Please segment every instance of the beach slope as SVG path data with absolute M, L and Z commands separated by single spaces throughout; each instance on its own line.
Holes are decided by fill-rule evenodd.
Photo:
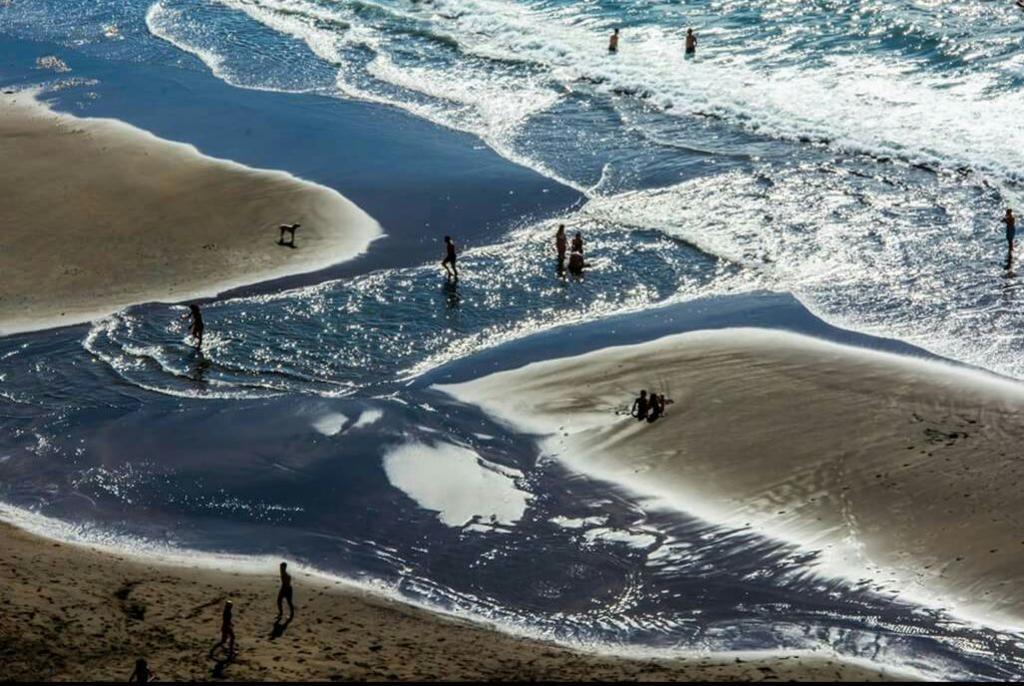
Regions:
M 825 574 L 872 581 L 910 600 L 993 621 L 1016 624 L 1024 598 L 1023 497 L 1024 388 L 1020 384 L 949 364 L 848 347 L 789 333 L 756 329 L 728 329 L 674 335 L 648 343 L 606 349 L 571 358 L 547 361 L 441 389 L 522 431 L 539 435 L 543 451 L 573 468 L 727 527 L 747 528 L 818 551 L 817 567 Z M 630 404 L 642 388 L 674 398 L 664 417 L 652 424 L 629 417 Z
M 359 255 L 382 232 L 377 222 L 334 190 L 276 171 L 259 170 L 202 155 L 192 146 L 170 142 L 116 120 L 79 118 L 49 110 L 29 91 L 0 94 L 0 153 L 6 161 L 0 170 L 5 199 L 0 205 L 0 223 L 5 228 L 4 250 L 0 252 L 0 335 L 88 321 L 132 304 L 150 301 L 174 301 L 211 296 L 228 289 L 278 277 L 321 269 Z M 301 223 L 294 248 L 278 244 L 279 224 Z
M 759 680 L 890 680 L 901 676 L 864 662 L 846 663 L 826 653 L 696 655 L 674 659 L 625 658 L 586 652 L 507 634 L 486 625 L 447 617 L 383 598 L 343 583 L 296 571 L 294 579 L 297 614 L 281 631 L 275 632 L 276 565 L 269 563 L 266 576 L 210 568 L 162 565 L 38 537 L 6 524 L 0 526 L 0 670 L 4 679 L 20 680 L 126 681 L 137 658 L 144 657 L 161 682 L 210 679 L 295 681 L 322 680 Z M 209 652 L 219 638 L 221 608 L 228 597 L 234 601 L 238 656 L 228 663 L 222 651 Z

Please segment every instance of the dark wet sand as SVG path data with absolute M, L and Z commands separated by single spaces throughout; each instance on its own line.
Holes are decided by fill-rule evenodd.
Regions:
M 297 614 L 278 639 L 270 638 L 276 615 L 276 568 L 261 576 L 201 568 L 157 566 L 79 546 L 57 543 L 0 523 L 0 603 L 0 675 L 12 680 L 127 680 L 137 657 L 145 657 L 160 680 L 205 680 L 218 676 L 231 680 L 879 680 L 893 677 L 868 666 L 841 662 L 828 656 L 797 655 L 692 657 L 676 660 L 630 659 L 584 653 L 551 644 L 515 637 L 482 625 L 444 617 L 298 571 L 294 576 Z M 219 638 L 220 614 L 225 598 L 233 599 L 238 650 L 234 661 L 220 664 L 208 653 Z

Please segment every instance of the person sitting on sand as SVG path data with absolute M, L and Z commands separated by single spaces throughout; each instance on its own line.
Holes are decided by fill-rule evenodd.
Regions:
M 442 265 L 449 276 L 453 276 L 457 281 L 458 275 L 456 265 L 457 254 L 456 251 L 456 247 L 450 236 L 445 236 L 444 240 L 446 248 L 446 255 L 442 263 Z M 449 271 L 449 264 L 451 265 L 451 269 Z
M 659 419 L 662 414 L 664 409 L 660 402 L 659 395 L 652 391 L 649 393 L 650 401 L 650 406 L 649 413 L 647 417 L 647 420 L 650 424 Z
M 297 223 L 287 225 L 283 224 L 279 226 L 280 234 L 279 245 L 287 245 L 294 248 L 295 246 L 295 232 L 301 225 Z M 289 243 L 285 243 L 284 238 L 286 232 L 290 234 L 290 239 Z
M 289 608 L 289 618 L 294 617 L 293 594 L 290 575 L 287 571 L 287 562 L 280 562 L 280 569 L 281 586 L 277 597 L 278 619 L 283 615 L 283 601 L 287 601 Z
M 201 350 L 204 328 L 204 323 L 198 304 L 189 304 L 189 314 L 185 316 L 191 316 L 190 334 L 194 341 L 196 350 Z
M 130 683 L 139 683 L 144 684 L 156 679 L 155 675 L 148 667 L 146 660 L 142 658 L 140 658 L 136 661 L 134 670 L 128 681 Z
M 228 655 L 233 655 L 235 651 L 235 634 L 233 628 L 233 620 L 232 616 L 233 604 L 231 600 L 226 600 L 224 606 L 222 615 L 221 638 L 220 642 L 215 645 L 211 653 L 218 648 L 227 644 Z
M 617 52 L 619 40 L 619 28 L 615 28 L 612 35 L 610 36 L 608 50 L 609 52 L 613 53 Z
M 685 55 L 695 55 L 697 44 L 697 38 L 692 28 L 688 28 L 685 43 Z
M 634 401 L 630 415 L 641 421 L 645 420 L 647 417 L 649 409 L 649 402 L 646 390 L 641 390 L 639 395 Z
M 565 224 L 559 224 L 556 234 L 555 241 L 555 245 L 558 257 L 559 268 L 561 269 L 564 266 L 567 249 L 567 243 L 568 243 L 565 231 Z

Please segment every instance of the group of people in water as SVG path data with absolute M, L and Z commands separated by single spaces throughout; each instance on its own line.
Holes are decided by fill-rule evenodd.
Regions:
M 697 44 L 697 37 L 692 28 L 688 28 L 684 43 L 685 54 L 689 56 L 695 56 Z M 619 48 L 620 28 L 615 28 L 609 39 L 608 51 L 611 53 L 617 53 Z
M 575 232 L 570 245 L 564 224 L 559 224 L 555 236 L 555 248 L 557 256 L 557 268 L 559 275 L 566 270 L 575 275 L 582 275 L 585 266 L 584 255 L 584 240 L 581 232 Z M 451 236 L 445 235 L 444 240 L 445 252 L 441 265 L 449 279 L 458 280 L 457 261 L 458 253 L 456 245 Z
M 569 272 L 575 275 L 581 275 L 585 264 L 584 259 L 584 242 L 581 232 L 576 232 L 571 243 L 571 249 L 568 255 L 568 262 L 566 262 L 567 240 L 564 224 L 559 224 L 555 239 L 559 273 L 562 273 L 567 267 Z
M 271 637 L 276 638 L 283 634 L 284 629 L 294 616 L 293 595 L 291 577 L 288 571 L 286 561 L 279 564 L 280 584 L 277 599 L 277 607 L 278 611 Z M 222 609 L 221 636 L 220 641 L 212 647 L 209 654 L 212 659 L 219 649 L 226 649 L 228 660 L 233 659 L 235 652 L 235 634 L 233 622 L 233 602 L 228 598 Z M 147 661 L 143 658 L 139 658 L 129 679 L 129 683 L 146 683 L 156 680 L 156 675 L 149 667 Z M 282 624 L 283 606 L 287 602 L 289 613 L 287 621 Z M 227 661 L 217 661 L 222 664 Z

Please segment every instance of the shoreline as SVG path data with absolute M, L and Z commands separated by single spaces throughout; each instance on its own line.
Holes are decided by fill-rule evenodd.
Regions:
M 3 209 L 11 245 L 0 258 L 0 273 L 10 286 L 0 298 L 0 336 L 87 322 L 133 304 L 201 299 L 257 283 L 320 270 L 362 255 L 382 233 L 378 223 L 338 192 L 281 171 L 264 170 L 206 156 L 192 146 L 165 140 L 119 120 L 77 117 L 57 112 L 38 100 L 38 90 L 6 92 L 0 100 L 0 150 L 23 163 L 6 166 L 1 177 L 15 199 Z M 301 224 L 294 249 L 278 244 L 277 225 L 294 221 Z
M 121 680 L 128 676 L 137 657 L 144 657 L 161 680 L 203 680 L 213 677 L 266 680 L 367 679 L 468 680 L 472 679 L 557 680 L 589 679 L 610 680 L 886 680 L 914 678 L 907 673 L 863 661 L 841 659 L 827 653 L 767 653 L 691 654 L 676 658 L 617 655 L 514 635 L 486 623 L 433 612 L 300 569 L 292 570 L 297 614 L 283 629 L 275 628 L 276 567 L 268 562 L 266 574 L 255 574 L 255 568 L 232 570 L 148 561 L 40 537 L 7 523 L 0 523 L 0 576 L 4 577 L 6 611 L 0 619 L 0 653 L 10 678 L 56 680 Z M 236 657 L 228 663 L 208 656 L 219 636 L 220 607 L 228 596 L 235 602 Z

